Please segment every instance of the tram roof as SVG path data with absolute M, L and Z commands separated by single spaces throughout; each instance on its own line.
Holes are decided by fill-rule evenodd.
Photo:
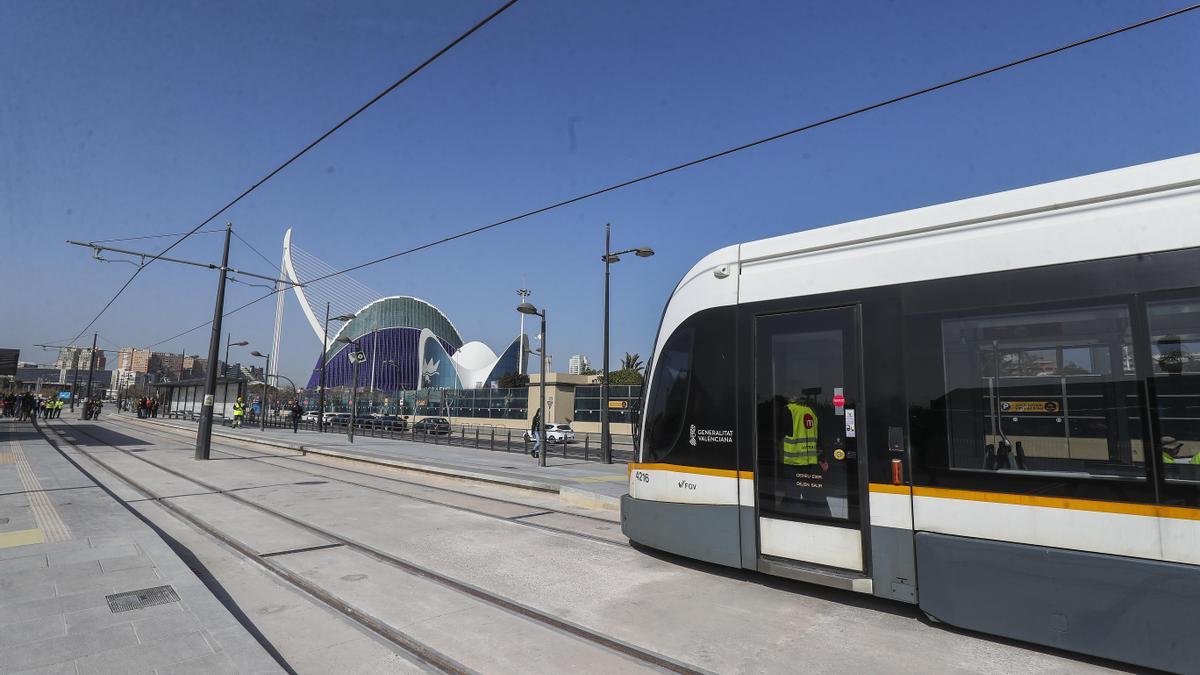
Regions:
M 1057 210 L 1200 185 L 1200 153 L 1196 153 L 1112 170 L 856 220 L 747 242 L 740 245 L 740 262 L 744 264 L 774 258 L 813 253 L 869 243 L 873 244 L 933 232 L 942 232 L 971 225 L 1050 212 Z

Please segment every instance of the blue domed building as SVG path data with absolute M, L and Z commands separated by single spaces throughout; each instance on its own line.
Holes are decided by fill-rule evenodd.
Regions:
M 358 367 L 358 387 L 384 391 L 427 389 L 468 389 L 494 387 L 503 375 L 525 371 L 526 337 L 519 336 L 498 356 L 482 342 L 466 342 L 447 316 L 432 304 L 411 296 L 393 296 L 375 300 L 354 314 L 331 339 L 325 357 L 327 362 L 325 387 L 350 387 L 353 383 L 353 364 L 350 359 L 355 344 L 365 357 Z M 309 389 L 319 387 L 321 363 L 319 359 L 307 384 Z M 354 345 L 340 340 L 351 339 Z

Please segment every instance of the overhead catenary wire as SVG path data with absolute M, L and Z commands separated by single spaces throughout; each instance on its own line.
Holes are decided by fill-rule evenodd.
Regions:
M 691 160 L 566 199 L 488 224 L 471 229 L 430 242 L 309 279 L 301 282 L 309 285 L 476 234 L 569 205 L 727 156 L 924 95 L 977 79 L 1170 19 L 1200 9 L 1199 2 L 1157 16 L 1132 23 L 1024 57 L 874 103 Z M 209 321 L 155 344 L 161 344 L 209 325 Z M 226 314 L 226 316 L 274 295 L 278 289 Z
M 371 260 L 305 282 L 313 283 L 361 269 L 466 237 L 615 191 L 801 133 L 986 76 L 1175 17 L 1200 8 L 1199 3 L 1121 27 L 937 84 L 929 86 L 813 122 L 630 179 L 560 201 L 491 223 Z
M 90 243 L 108 243 L 169 237 L 189 234 L 186 232 L 177 232 L 173 233 L 167 233 L 104 239 L 98 239 L 90 240 Z M 205 234 L 220 233 L 224 231 L 223 229 L 213 229 L 209 230 L 199 230 L 193 234 Z
M 249 248 L 270 266 L 274 268 L 279 265 L 268 258 L 260 251 L 249 242 L 237 233 L 236 229 L 231 229 L 231 233 L 235 237 Z
M 365 103 L 357 109 L 249 187 L 160 252 L 139 266 L 130 277 L 70 342 L 74 342 L 98 321 L 132 283 L 142 271 L 160 257 L 165 255 L 181 243 L 217 218 L 352 120 L 413 77 L 446 53 L 514 5 L 519 0 L 510 0 L 475 24 Z

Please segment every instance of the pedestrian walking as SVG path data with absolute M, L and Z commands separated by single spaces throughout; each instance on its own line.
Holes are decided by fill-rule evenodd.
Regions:
M 58 419 L 61 417 L 61 413 L 64 407 L 64 402 L 62 398 L 57 398 L 54 402 L 54 409 L 52 415 L 53 418 Z
M 299 424 L 304 411 L 303 407 L 299 401 L 292 401 L 290 408 L 292 426 L 293 428 L 293 433 L 297 433 Z
M 535 444 L 531 452 L 532 457 L 537 458 L 542 448 L 542 438 L 543 434 L 542 423 L 542 412 L 540 407 L 536 412 L 531 425 L 531 433 Z
M 151 402 L 151 418 L 157 418 L 158 414 L 159 406 L 159 402 L 157 398 L 153 398 Z

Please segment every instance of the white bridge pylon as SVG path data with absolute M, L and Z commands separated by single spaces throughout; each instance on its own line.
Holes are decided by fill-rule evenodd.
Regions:
M 306 286 L 292 285 L 292 289 L 309 324 L 319 342 L 324 342 L 324 323 L 326 305 L 328 301 L 330 317 L 356 313 L 383 295 L 348 276 L 343 275 L 316 282 L 307 282 L 306 279 L 314 279 L 336 272 L 335 268 L 293 244 L 291 227 L 286 231 L 283 241 L 282 272 L 287 280 L 295 284 L 306 283 Z M 343 326 L 343 322 L 331 320 L 329 326 L 329 342 L 322 345 L 327 351 Z M 277 333 L 282 319 L 282 312 L 277 310 Z

